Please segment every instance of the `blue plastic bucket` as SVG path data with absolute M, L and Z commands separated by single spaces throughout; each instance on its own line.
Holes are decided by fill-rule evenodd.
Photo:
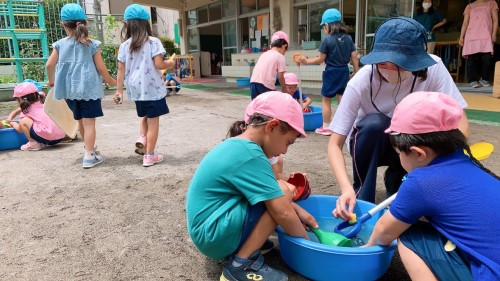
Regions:
M 319 281 L 324 280 L 342 280 L 359 281 L 378 280 L 387 270 L 393 257 L 396 246 L 396 241 L 393 241 L 391 245 L 387 247 L 382 247 L 378 246 L 363 248 L 349 248 L 324 245 L 316 242 L 290 236 L 285 233 L 282 228 L 278 227 L 277 231 L 281 255 L 286 264 L 293 270 L 301 275 L 310 279 Z M 318 222 L 326 220 L 337 220 L 331 215 L 332 211 L 335 207 L 337 196 L 317 195 L 312 195 L 308 199 L 296 203 L 306 210 L 318 220 Z M 355 212 L 359 216 L 371 209 L 376 205 L 361 200 L 357 200 Z M 380 212 L 364 224 L 367 228 L 371 230 L 383 212 Z M 308 233 L 312 240 L 317 241 L 313 233 Z M 333 231 L 333 229 L 326 228 L 325 230 Z M 333 223 L 333 228 L 337 224 Z
M 27 138 L 26 137 L 23 133 L 19 133 L 12 128 L 7 128 L 3 129 L 0 129 L 0 150 L 17 149 L 18 149 L 24 144 L 28 142 Z
M 239 78 L 241 79 L 236 79 L 236 83 L 238 87 L 246 87 L 250 86 L 250 78 Z
M 311 112 L 305 112 L 303 113 L 304 119 L 304 130 L 309 131 L 313 131 L 318 128 L 322 127 L 323 123 L 322 114 L 322 109 L 321 107 L 313 106 L 308 106 L 311 110 Z

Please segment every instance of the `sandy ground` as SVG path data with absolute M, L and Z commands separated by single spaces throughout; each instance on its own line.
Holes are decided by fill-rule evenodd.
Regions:
M 148 168 L 142 167 L 142 158 L 134 154 L 134 143 L 138 133 L 138 122 L 133 103 L 128 102 L 120 106 L 114 105 L 108 95 L 103 102 L 105 117 L 98 119 L 97 130 L 97 147 L 105 160 L 103 164 L 88 170 L 82 169 L 83 141 L 79 140 L 34 152 L 25 152 L 18 150 L 0 151 L 0 165 L 4 175 L 0 183 L 0 280 L 218 280 L 223 264 L 211 261 L 198 252 L 187 235 L 185 216 L 185 196 L 191 177 L 202 157 L 224 138 L 229 125 L 234 121 L 243 117 L 244 108 L 249 101 L 249 97 L 213 92 L 184 89 L 181 94 L 167 99 L 171 113 L 161 118 L 161 126 L 158 150 L 166 155 L 164 163 Z M 285 171 L 303 171 L 308 173 L 314 194 L 340 194 L 326 159 L 327 137 L 311 134 L 309 138 L 299 140 L 290 148 L 285 160 Z M 500 149 L 500 127 L 472 124 L 472 142 L 487 140 Z M 265 257 L 269 264 L 288 273 L 290 280 L 307 280 L 289 269 L 281 259 L 278 250 L 274 250 Z M 409 280 L 397 256 L 382 280 Z M 500 153 L 496 152 L 482 163 L 500 174 Z M 13 103 L 0 103 L 0 116 L 6 117 Z M 378 202 L 383 198 L 384 192 L 379 192 Z

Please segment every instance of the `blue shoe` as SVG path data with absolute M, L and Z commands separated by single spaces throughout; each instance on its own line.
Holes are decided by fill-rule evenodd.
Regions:
M 252 256 L 245 260 L 242 264 L 238 266 L 234 266 L 233 263 L 234 256 L 230 258 L 224 266 L 220 281 L 243 281 L 252 280 L 275 281 L 287 281 L 288 279 L 286 274 L 270 267 L 264 263 L 264 257 L 260 254 L 260 250 L 255 252 Z
M 102 156 L 95 154 L 93 159 L 85 159 L 85 156 L 83 159 L 83 167 L 84 169 L 91 168 L 103 162 L 103 160 Z

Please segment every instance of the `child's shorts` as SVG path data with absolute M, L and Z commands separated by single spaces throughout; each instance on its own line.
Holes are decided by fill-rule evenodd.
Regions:
M 46 140 L 46 139 L 41 137 L 37 135 L 33 128 L 33 126 L 31 126 L 30 131 L 30 137 L 39 143 L 49 145 L 54 145 L 60 142 L 61 140 L 62 139 L 56 140 Z
M 135 101 L 137 114 L 140 117 L 155 118 L 169 113 L 169 109 L 166 102 L 166 98 L 161 98 L 163 99 L 152 101 Z
M 431 270 L 438 280 L 459 280 L 464 281 L 473 280 L 469 261 L 463 252 L 457 248 L 452 251 L 448 252 L 443 248 L 448 239 L 442 235 L 431 225 L 425 222 L 419 222 L 413 225 L 400 236 L 400 242 L 419 256 Z
M 243 227 L 239 244 L 235 252 L 237 252 L 248 238 L 255 227 L 255 226 L 261 217 L 263 213 L 267 210 L 266 206 L 264 202 L 260 202 L 252 206 L 253 205 L 248 206 L 244 224 Z
M 322 84 L 321 95 L 328 98 L 333 98 L 338 94 L 342 96 L 349 80 L 349 69 L 346 65 L 345 67 L 329 67 L 323 71 L 322 78 L 323 82 Z
M 101 99 L 94 100 L 66 100 L 66 103 L 73 113 L 74 119 L 79 120 L 83 118 L 91 118 L 102 117 L 103 113 L 101 103 Z
M 273 90 L 266 87 L 263 84 L 259 83 L 253 82 L 251 83 L 250 84 L 250 92 L 251 98 L 252 100 L 256 98 L 259 95 L 266 92 L 273 91 Z

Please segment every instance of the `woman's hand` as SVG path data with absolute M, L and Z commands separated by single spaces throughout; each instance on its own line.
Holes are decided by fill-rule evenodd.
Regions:
M 336 203 L 336 207 L 333 211 L 332 213 L 334 217 L 338 218 L 342 218 L 344 220 L 350 220 L 353 213 L 354 208 L 356 204 L 356 195 L 353 189 L 350 190 L 342 193 L 342 195 L 337 199 Z

